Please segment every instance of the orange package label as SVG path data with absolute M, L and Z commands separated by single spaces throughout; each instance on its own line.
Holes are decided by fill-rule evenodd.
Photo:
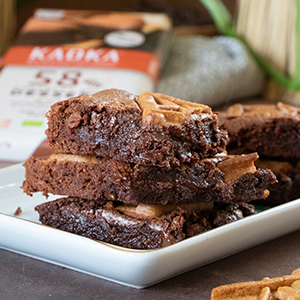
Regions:
M 33 153 L 46 138 L 45 133 L 47 126 L 46 114 L 52 104 L 58 101 L 84 94 L 92 94 L 105 89 L 114 88 L 126 90 L 134 94 L 139 94 L 143 91 L 153 91 L 157 78 L 169 51 L 172 39 L 172 26 L 170 20 L 166 15 L 159 13 L 115 12 L 88 10 L 37 9 L 32 17 L 28 19 L 20 31 L 13 46 L 6 52 L 0 63 L 0 159 L 14 161 L 24 161 Z
M 83 67 L 109 69 L 126 69 L 143 72 L 150 76 L 153 81 L 155 81 L 159 73 L 160 65 L 156 56 L 152 53 L 138 50 L 106 48 L 91 49 L 73 48 L 69 48 L 50 46 L 14 46 L 9 49 L 1 62 L 2 66 L 9 65 L 46 66 L 69 67 Z

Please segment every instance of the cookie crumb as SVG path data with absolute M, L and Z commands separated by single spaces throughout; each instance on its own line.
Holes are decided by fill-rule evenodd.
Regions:
M 19 216 L 22 212 L 21 208 L 19 206 L 14 213 L 14 216 Z

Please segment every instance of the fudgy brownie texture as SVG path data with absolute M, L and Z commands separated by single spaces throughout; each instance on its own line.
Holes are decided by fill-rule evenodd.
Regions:
M 258 199 L 264 199 L 268 194 L 267 187 L 276 181 L 276 177 L 270 170 L 256 169 L 254 162 L 258 157 L 256 153 L 236 156 L 219 155 L 201 160 L 194 164 L 183 164 L 179 167 L 168 168 L 150 167 L 120 162 L 115 160 L 86 156 L 54 154 L 45 159 L 39 159 L 32 157 L 25 162 L 26 173 L 22 188 L 29 195 L 35 192 L 42 192 L 45 196 L 49 193 L 60 195 L 73 196 L 92 200 L 105 198 L 109 200 L 120 201 L 127 203 L 173 203 L 199 201 L 229 202 L 250 201 Z
M 182 100 L 161 94 L 144 92 L 139 97 L 122 90 L 111 89 L 101 91 L 93 95 L 84 95 L 55 103 L 47 114 L 48 126 L 46 133 L 50 145 L 56 153 L 83 155 L 95 155 L 114 159 L 120 161 L 134 163 L 147 166 L 156 166 L 163 167 L 178 166 L 182 163 L 194 163 L 205 157 L 209 157 L 221 152 L 226 148 L 227 138 L 227 132 L 219 129 L 218 116 L 207 106 Z
M 229 140 L 227 149 L 230 154 L 237 154 L 254 152 L 258 152 L 259 156 L 273 157 L 300 158 L 300 109 L 292 106 L 283 104 L 279 102 L 275 105 L 248 105 L 236 104 L 228 108 L 226 114 L 221 114 L 220 123 L 222 123 L 221 128 L 228 130 Z
M 296 161 L 289 161 L 285 160 L 281 161 L 279 160 L 275 161 L 275 160 L 260 159 L 254 163 L 259 168 L 266 168 L 271 170 L 275 175 L 277 179 L 277 182 L 269 186 L 268 189 L 270 191 L 270 195 L 262 201 L 255 201 L 257 203 L 265 205 L 276 206 L 296 199 L 300 197 L 300 163 Z
M 195 212 L 195 211 L 183 209 L 179 207 L 166 215 L 149 219 L 144 219 L 134 218 L 118 211 L 116 202 L 108 201 L 90 201 L 72 197 L 67 197 L 38 205 L 35 209 L 40 214 L 40 220 L 43 224 L 66 231 L 93 239 L 102 241 L 124 247 L 136 249 L 154 249 L 174 244 L 187 238 L 206 231 L 212 228 L 226 224 L 242 218 L 248 215 L 254 214 L 254 207 L 245 203 L 239 204 L 222 205 L 210 211 Z

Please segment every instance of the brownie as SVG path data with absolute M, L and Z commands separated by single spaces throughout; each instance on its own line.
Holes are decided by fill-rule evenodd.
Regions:
M 237 154 L 253 152 L 258 152 L 259 156 L 289 158 L 300 158 L 300 109 L 289 105 L 284 104 L 279 102 L 275 105 L 248 105 L 236 104 L 228 108 L 225 116 L 221 118 L 222 128 L 228 130 L 229 140 L 227 149 L 230 154 Z
M 54 154 L 47 158 L 40 159 L 32 157 L 24 163 L 26 169 L 25 180 L 22 187 L 25 193 L 29 195 L 36 192 L 41 192 L 45 195 L 52 194 L 78 197 L 93 200 L 105 198 L 109 200 L 120 201 L 127 203 L 174 203 L 198 201 L 232 202 L 247 201 L 266 198 L 268 194 L 267 187 L 276 181 L 276 177 L 270 170 L 256 169 L 254 162 L 258 157 L 256 153 L 246 155 L 230 156 L 219 154 L 214 157 L 203 159 L 194 164 L 182 164 L 178 167 L 166 168 L 144 166 L 91 156 L 83 156 Z
M 50 146 L 54 149 L 55 153 L 82 155 L 94 155 L 147 166 L 154 166 L 165 167 L 178 166 L 182 163 L 194 163 L 203 158 L 212 156 L 222 152 L 226 148 L 227 138 L 227 132 L 219 129 L 218 117 L 208 106 L 185 101 L 161 94 L 144 92 L 137 96 L 122 90 L 110 89 L 101 91 L 92 95 L 83 95 L 55 103 L 47 114 L 48 122 L 48 128 L 46 132 Z
M 277 182 L 269 186 L 268 189 L 270 192 L 270 194 L 265 200 L 256 202 L 262 204 L 266 205 L 275 206 L 289 202 L 296 199 L 300 197 L 300 166 L 299 162 L 285 160 L 279 161 L 281 160 L 264 159 L 258 159 L 255 163 L 257 167 L 270 169 L 275 175 L 277 179 Z
M 151 218 L 141 218 L 129 216 L 119 211 L 116 202 L 108 201 L 89 201 L 78 198 L 68 197 L 38 205 L 35 209 L 39 214 L 41 223 L 46 225 L 93 239 L 124 247 L 136 249 L 154 249 L 168 246 L 200 233 L 205 232 L 211 229 L 237 220 L 254 213 L 254 207 L 246 204 L 224 205 L 211 210 L 195 212 L 179 206 L 167 214 Z

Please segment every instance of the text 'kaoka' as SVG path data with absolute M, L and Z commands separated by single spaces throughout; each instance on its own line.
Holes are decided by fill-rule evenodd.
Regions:
M 119 63 L 119 54 L 117 50 L 113 49 L 91 49 L 71 48 L 69 49 L 61 47 L 55 47 L 57 48 L 49 47 L 34 47 L 29 55 L 28 60 L 31 61 L 38 61 L 43 62 L 50 61 L 55 62 L 53 61 L 60 62 L 91 62 L 98 63 L 96 62 Z

